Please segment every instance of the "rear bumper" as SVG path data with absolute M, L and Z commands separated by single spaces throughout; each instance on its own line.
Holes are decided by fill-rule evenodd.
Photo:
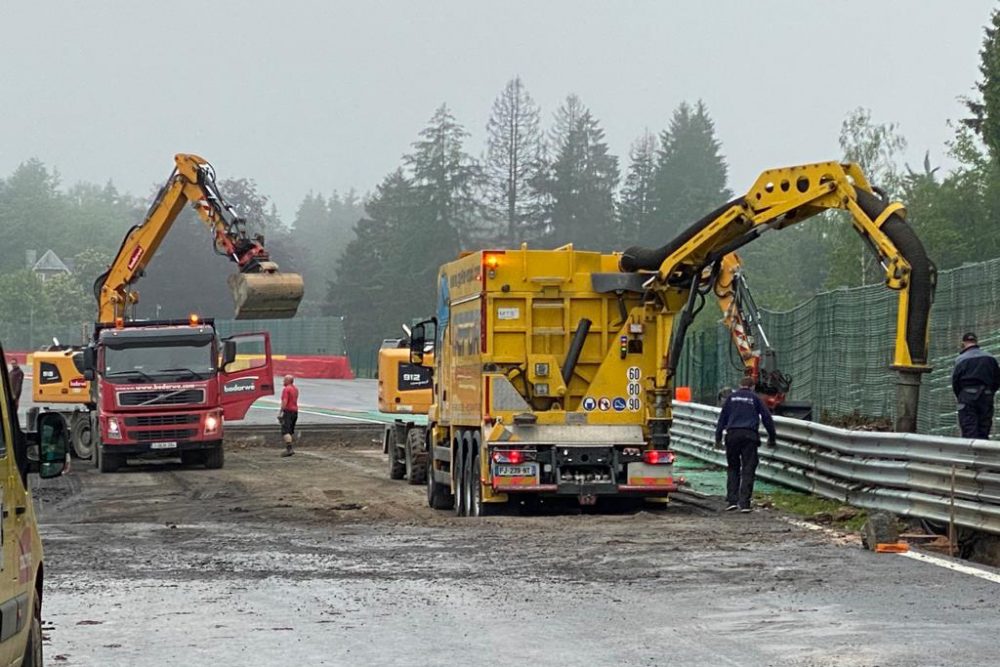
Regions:
M 495 451 L 503 462 L 504 450 L 519 449 L 523 452 L 525 465 L 534 465 L 537 473 L 514 477 L 505 477 L 498 473 L 498 465 L 491 464 L 489 486 L 494 494 L 528 494 L 569 497 L 592 496 L 663 496 L 676 491 L 684 480 L 674 476 L 672 463 L 654 465 L 643 463 L 636 447 L 621 445 L 550 445 L 539 443 L 528 444 L 514 441 L 509 443 L 490 442 L 489 449 L 491 460 Z

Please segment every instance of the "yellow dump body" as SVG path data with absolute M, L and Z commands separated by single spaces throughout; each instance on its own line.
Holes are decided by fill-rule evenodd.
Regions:
M 428 367 L 411 363 L 409 347 L 401 347 L 402 341 L 388 340 L 383 342 L 378 354 L 378 408 L 380 412 L 395 414 L 427 414 L 432 398 L 432 384 L 431 371 Z
M 460 467 L 476 457 L 483 485 L 482 502 L 505 501 L 508 493 L 533 491 L 584 496 L 642 492 L 660 496 L 676 487 L 669 470 L 644 463 L 643 453 L 652 448 L 649 435 L 650 394 L 659 356 L 665 354 L 673 313 L 679 311 L 680 300 L 669 308 L 645 308 L 641 274 L 622 274 L 618 269 L 618 256 L 574 250 L 569 246 L 555 250 L 478 251 L 443 266 L 439 275 L 434 403 L 429 414 L 435 448 L 434 470 L 449 472 L 452 488 L 461 493 Z M 522 470 L 497 464 L 508 447 L 523 447 L 528 457 L 538 463 Z M 577 362 L 572 364 L 574 339 L 580 344 Z

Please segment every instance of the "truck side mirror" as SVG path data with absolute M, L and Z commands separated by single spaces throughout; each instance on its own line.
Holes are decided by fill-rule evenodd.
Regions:
M 94 381 L 96 374 L 96 349 L 92 346 L 87 346 L 83 351 L 83 374 L 85 379 L 89 381 Z
M 29 445 L 27 449 L 28 469 L 33 472 L 37 472 L 41 478 L 53 478 L 61 475 L 65 469 L 68 458 L 68 431 L 65 420 L 57 413 L 41 413 L 37 419 L 37 430 L 29 436 Z
M 224 367 L 235 361 L 237 357 L 237 345 L 235 341 L 227 339 L 223 341 L 223 365 Z

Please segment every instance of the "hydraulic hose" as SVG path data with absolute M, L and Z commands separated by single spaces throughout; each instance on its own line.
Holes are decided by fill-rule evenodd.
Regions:
M 575 370 L 580 355 L 588 333 L 592 324 L 591 320 L 587 318 L 582 318 L 579 322 L 575 333 L 571 341 L 563 367 L 561 372 L 564 383 L 568 386 Z
M 639 246 L 630 247 L 624 251 L 619 263 L 621 270 L 627 272 L 632 272 L 640 270 L 655 270 L 659 268 L 663 261 L 731 207 L 740 204 L 744 201 L 744 197 L 739 197 L 717 208 L 694 223 L 665 245 L 659 248 L 647 248 Z
M 881 229 L 899 250 L 901 256 L 910 264 L 909 295 L 906 322 L 906 339 L 912 361 L 916 364 L 926 364 L 928 360 L 927 337 L 930 312 L 936 280 L 936 268 L 927 255 L 922 243 L 914 231 L 900 215 L 893 213 L 883 224 Z M 867 216 L 874 221 L 887 207 L 886 202 L 866 191 L 856 187 L 857 203 Z

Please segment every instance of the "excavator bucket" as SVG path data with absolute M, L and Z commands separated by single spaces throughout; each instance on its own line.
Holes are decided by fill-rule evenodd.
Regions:
M 298 274 L 270 272 L 232 274 L 227 281 L 233 294 L 235 305 L 235 319 L 280 319 L 293 317 L 304 294 L 304 284 L 302 276 Z

